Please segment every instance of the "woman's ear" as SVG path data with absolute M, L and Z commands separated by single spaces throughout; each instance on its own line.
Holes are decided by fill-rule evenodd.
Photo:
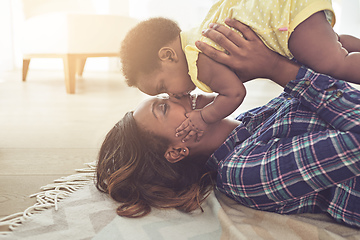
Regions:
M 161 61 L 168 61 L 172 62 L 173 61 L 177 61 L 178 58 L 176 52 L 173 48 L 169 47 L 163 47 L 158 51 L 158 55 Z
M 170 146 L 165 153 L 164 156 L 170 163 L 175 163 L 183 159 L 189 155 L 189 149 L 186 147 L 176 147 Z

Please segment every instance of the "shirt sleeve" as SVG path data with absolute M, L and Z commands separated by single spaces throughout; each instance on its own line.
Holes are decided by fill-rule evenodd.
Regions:
M 336 130 L 328 130 L 315 133 L 310 133 L 297 136 L 290 138 L 284 138 L 274 139 L 266 144 L 260 143 L 256 143 L 247 149 L 237 153 L 236 162 L 230 161 L 220 167 L 220 171 L 218 176 L 221 188 L 228 194 L 233 196 L 240 202 L 258 208 L 263 208 L 267 206 L 274 206 L 271 204 L 286 204 L 287 200 L 304 197 L 315 192 L 319 192 L 323 190 L 334 186 L 360 175 L 360 135 L 349 132 L 343 132 Z
M 335 80 L 328 76 L 314 73 L 302 67 L 297 79 L 287 85 L 285 91 L 294 97 L 299 99 L 301 103 L 315 112 L 335 128 L 302 134 L 286 138 L 273 138 L 267 142 L 254 142 L 244 147 L 240 147 L 220 166 L 219 179 L 222 183 L 222 187 L 228 195 L 231 195 L 244 204 L 261 209 L 268 208 L 285 204 L 290 199 L 298 199 L 337 185 L 360 175 L 360 157 L 359 110 L 360 106 L 357 102 L 360 98 L 359 92 L 343 82 Z M 334 85 L 338 88 L 331 92 L 324 91 Z
M 343 131 L 350 131 L 360 133 L 360 91 L 352 87 L 347 83 L 343 81 L 337 80 L 329 76 L 315 73 L 309 69 L 302 67 L 299 72 L 295 80 L 291 81 L 285 88 L 284 91 L 296 98 L 300 99 L 301 104 L 309 108 L 334 128 Z M 325 90 L 335 86 L 336 90 L 330 91 Z

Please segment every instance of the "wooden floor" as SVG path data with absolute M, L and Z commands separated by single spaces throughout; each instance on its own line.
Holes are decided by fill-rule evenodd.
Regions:
M 7 72 L 0 73 L 0 209 L 0 218 L 21 211 L 34 204 L 35 200 L 27 197 L 31 194 L 38 192 L 40 187 L 52 182 L 57 178 L 75 173 L 75 169 L 83 168 L 85 163 L 94 161 L 102 141 L 107 132 L 126 112 L 134 109 L 146 96 L 134 88 L 127 87 L 120 73 L 92 72 L 85 72 L 83 78 L 77 79 L 75 95 L 66 94 L 62 71 L 43 71 L 30 69 L 27 82 L 21 82 L 21 71 Z M 238 112 L 263 104 L 281 92 L 281 88 L 267 80 L 257 80 L 246 84 L 248 95 Z

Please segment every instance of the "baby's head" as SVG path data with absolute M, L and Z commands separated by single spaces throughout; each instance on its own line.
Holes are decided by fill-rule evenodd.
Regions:
M 129 86 L 135 86 L 145 93 L 151 95 L 155 95 L 161 93 L 167 93 L 171 95 L 180 96 L 184 95 L 195 88 L 194 84 L 192 83 L 188 74 L 188 69 L 185 55 L 181 47 L 180 34 L 181 30 L 177 23 L 171 20 L 164 18 L 151 18 L 151 19 L 141 22 L 128 32 L 121 45 L 120 56 L 123 73 Z

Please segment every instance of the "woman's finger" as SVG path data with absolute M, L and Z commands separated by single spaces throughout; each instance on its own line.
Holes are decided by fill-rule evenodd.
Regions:
M 223 64 L 228 65 L 230 64 L 230 60 L 228 55 L 224 52 L 217 50 L 209 45 L 205 43 L 198 41 L 195 43 L 197 48 L 203 53 L 215 61 L 216 61 Z
M 209 25 L 210 29 L 204 33 L 205 36 L 211 39 L 218 44 L 228 51 L 230 52 L 234 50 L 239 47 L 241 48 L 244 44 L 247 41 L 240 34 L 230 29 L 230 28 L 220 24 L 213 23 Z
M 243 37 L 247 40 L 251 41 L 259 39 L 258 38 L 258 36 L 246 25 L 235 19 L 232 19 L 229 18 L 225 19 L 225 22 L 228 26 L 233 28 L 236 29 L 243 34 Z M 228 38 L 236 44 L 238 43 L 236 42 L 240 40 L 237 38 Z M 239 43 L 241 43 L 240 41 Z

